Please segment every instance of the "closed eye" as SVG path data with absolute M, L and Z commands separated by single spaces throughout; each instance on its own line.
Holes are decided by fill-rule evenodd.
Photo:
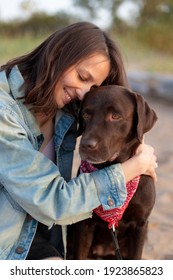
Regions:
M 88 80 L 88 78 L 83 76 L 78 73 L 78 76 L 79 80 L 83 82 L 87 82 Z
M 90 89 L 90 90 L 96 88 L 100 86 L 100 85 L 95 84 L 94 78 L 93 77 L 88 71 L 79 69 L 79 71 L 77 71 L 78 79 L 83 82 L 87 83 L 91 82 L 89 83 L 93 84 Z
M 78 77 L 80 81 L 85 82 L 89 82 L 90 80 L 90 79 L 79 74 L 78 73 Z M 93 85 L 90 89 L 90 90 L 94 89 L 98 87 L 98 85 Z
M 93 85 L 90 90 L 95 89 L 99 87 L 98 85 Z

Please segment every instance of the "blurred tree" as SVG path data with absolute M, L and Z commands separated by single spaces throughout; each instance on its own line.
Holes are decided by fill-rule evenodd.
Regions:
M 7 36 L 23 35 L 27 33 L 31 35 L 37 35 L 50 33 L 56 29 L 80 20 L 90 20 L 95 22 L 99 19 L 101 13 L 101 19 L 105 24 L 108 18 L 109 25 L 106 26 L 109 32 L 113 34 L 119 34 L 122 38 L 124 35 L 131 40 L 138 40 L 142 45 L 146 45 L 155 50 L 159 50 L 163 52 L 167 52 L 173 54 L 173 33 L 171 27 L 173 24 L 173 0 L 117 0 L 72 0 L 72 3 L 78 8 L 82 9 L 82 16 L 77 14 L 78 10 L 76 8 L 76 14 L 69 12 L 68 13 L 62 12 L 62 11 L 53 15 L 49 15 L 45 13 L 40 13 L 35 3 L 35 0 L 23 0 L 21 4 L 21 9 L 26 12 L 30 16 L 19 20 L 6 23 L 0 21 L 0 34 Z M 126 10 L 129 3 L 133 3 L 136 8 L 137 13 L 136 14 L 133 8 L 129 13 L 128 20 L 126 20 L 122 17 L 120 17 L 119 11 L 123 9 Z M 89 16 L 83 16 L 85 10 Z M 105 11 L 106 17 L 104 13 L 101 12 Z
M 96 1 L 89 0 L 73 0 L 74 5 L 75 5 L 87 11 L 91 20 L 95 19 L 96 21 L 99 17 L 99 13 L 100 15 L 101 10 L 105 10 L 105 12 L 107 12 L 109 16 L 109 22 L 110 26 L 108 27 L 117 27 L 121 26 L 122 22 L 122 20 L 118 17 L 118 13 L 117 12 L 121 4 L 127 0 L 94 0 Z
M 45 13 L 41 12 L 38 13 L 33 13 L 26 21 L 22 22 L 21 27 L 21 31 L 23 31 L 23 33 L 28 33 L 33 34 L 38 36 L 40 35 L 47 34 L 51 33 L 57 29 L 61 28 L 66 25 L 70 24 L 74 22 L 74 17 L 64 12 L 59 12 L 54 15 L 49 15 Z
M 119 17 L 118 11 L 121 6 L 126 3 L 132 3 L 138 7 L 138 15 L 136 23 L 136 26 L 142 26 L 148 24 L 154 24 L 154 25 L 161 22 L 168 23 L 173 22 L 173 0 L 137 0 L 139 1 L 133 0 L 94 0 L 96 1 L 88 0 L 73 0 L 74 5 L 81 8 L 85 10 L 89 13 L 90 19 L 97 18 L 95 19 L 99 18 L 99 14 L 101 9 L 103 9 L 109 14 L 110 26 L 114 26 L 119 24 L 119 23 L 123 21 L 123 19 Z M 131 14 L 131 17 L 133 17 L 133 14 Z
M 65 13 L 66 12 L 59 12 L 54 15 L 49 15 L 45 13 L 41 12 L 33 13 L 32 14 L 29 18 L 25 19 L 15 20 L 8 22 L 0 22 L 0 35 L 2 35 L 8 37 L 21 36 L 28 35 L 33 36 L 47 35 L 58 29 L 70 24 L 81 19 L 74 18 L 73 15 Z
M 144 45 L 147 45 L 151 48 L 156 49 L 160 51 L 167 52 L 173 54 L 173 33 L 170 27 L 173 25 L 173 0 L 132 0 L 94 0 L 96 1 L 88 0 L 73 0 L 74 5 L 83 9 L 87 11 L 91 20 L 98 19 L 100 14 L 101 10 L 105 10 L 108 16 L 110 25 L 109 28 L 109 32 L 115 32 L 120 34 L 121 36 L 126 33 L 130 34 L 130 38 L 136 39 Z M 132 3 L 136 6 L 138 11 L 137 16 L 132 11 L 130 15 L 133 20 L 133 24 L 132 26 L 129 17 L 129 22 L 120 17 L 118 12 L 121 7 L 125 7 L 128 3 Z
M 32 14 L 32 13 L 36 12 L 37 8 L 36 2 L 33 0 L 23 0 L 20 4 L 20 6 L 19 4 L 21 10 L 23 11 L 21 12 L 24 12 L 26 16 L 31 16 Z
M 173 1 L 171 0 L 140 0 L 136 1 L 134 0 L 130 0 L 133 1 L 139 8 L 139 14 L 137 24 L 139 26 L 148 25 L 146 24 L 154 25 L 162 23 L 169 23 L 169 24 L 173 22 Z
M 136 24 L 136 32 L 137 38 L 145 44 L 147 44 L 152 47 L 161 51 L 168 52 L 173 54 L 173 33 L 170 27 L 173 26 L 173 0 L 138 0 L 139 9 L 139 13 Z M 134 1 L 136 4 L 136 0 L 131 0 Z

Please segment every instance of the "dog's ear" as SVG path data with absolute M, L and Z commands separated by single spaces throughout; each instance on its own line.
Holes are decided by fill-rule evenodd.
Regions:
M 157 120 L 157 116 L 154 110 L 150 108 L 150 107 L 148 104 L 141 95 L 136 93 L 137 114 L 138 118 L 137 131 L 138 140 L 139 140 L 141 144 L 143 139 L 143 134 L 149 131 L 154 125 Z

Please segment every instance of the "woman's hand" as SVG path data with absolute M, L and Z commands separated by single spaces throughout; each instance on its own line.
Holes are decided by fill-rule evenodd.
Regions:
M 131 180 L 135 177 L 142 174 L 151 176 L 156 182 L 157 178 L 155 170 L 158 166 L 157 162 L 157 158 L 155 154 L 154 155 L 154 150 L 152 146 L 148 145 L 143 142 L 137 149 L 135 155 L 131 158 L 122 164 L 122 168 L 125 176 L 126 182 L 130 181 Z
M 155 170 L 158 166 L 156 154 L 155 156 L 154 152 L 154 148 L 151 146 L 143 143 L 137 148 L 136 153 L 136 157 L 137 155 L 140 159 L 143 170 L 142 174 L 151 176 L 156 182 L 157 178 Z

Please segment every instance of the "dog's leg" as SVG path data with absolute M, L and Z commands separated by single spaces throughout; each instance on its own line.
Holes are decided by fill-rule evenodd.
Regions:
M 148 221 L 147 221 L 142 225 L 136 225 L 135 227 L 131 228 L 131 232 L 129 236 L 128 248 L 128 252 L 126 258 L 132 260 L 139 260 L 142 258 L 142 254 L 145 241 L 147 235 Z
M 93 240 L 95 224 L 92 219 L 88 219 L 74 224 L 74 230 L 73 235 L 74 233 L 73 240 L 73 259 L 80 260 L 86 260 L 89 254 L 89 251 Z

